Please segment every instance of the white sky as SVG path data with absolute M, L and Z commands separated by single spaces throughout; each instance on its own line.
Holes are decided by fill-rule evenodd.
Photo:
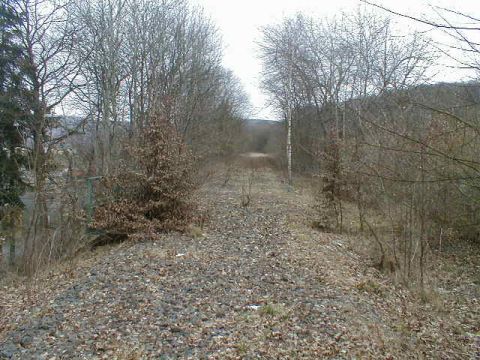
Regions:
M 224 46 L 224 65 L 231 70 L 240 78 L 253 106 L 251 117 L 260 118 L 274 118 L 272 109 L 268 107 L 267 100 L 260 88 L 260 79 L 261 63 L 258 58 L 256 42 L 260 40 L 260 26 L 279 22 L 282 18 L 299 12 L 320 17 L 330 17 L 343 11 L 353 11 L 360 7 L 370 7 L 357 0 L 191 0 L 193 4 L 200 5 L 216 24 L 222 35 Z M 423 16 L 427 18 L 430 13 L 429 4 L 435 5 L 464 12 L 474 16 L 480 17 L 480 0 L 465 0 L 461 1 L 447 0 L 434 0 L 430 1 L 416 0 L 377 0 L 371 1 L 396 11 L 416 16 Z M 426 27 L 404 19 L 396 19 L 403 28 L 418 28 L 425 31 Z M 447 73 L 451 75 L 451 71 L 446 71 L 443 75 Z M 455 80 L 451 76 L 448 80 Z

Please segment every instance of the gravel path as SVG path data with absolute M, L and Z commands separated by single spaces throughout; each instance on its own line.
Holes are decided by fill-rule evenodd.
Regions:
M 468 341 L 432 331 L 440 319 L 422 319 L 408 292 L 393 287 L 349 249 L 347 238 L 339 235 L 318 233 L 308 227 L 308 195 L 289 191 L 273 171 L 255 171 L 250 206 L 241 207 L 241 193 L 251 175 L 248 170 L 239 170 L 224 187 L 222 177 L 215 178 L 202 191 L 210 213 L 210 220 L 201 236 L 167 234 L 161 241 L 119 245 L 101 250 L 96 254 L 86 254 L 72 267 L 65 266 L 43 275 L 33 284 L 13 288 L 6 286 L 2 289 L 2 312 L 9 314 L 0 325 L 0 358 L 29 359 L 222 359 L 231 358 L 260 359 L 380 358 L 462 358 Z M 399 324 L 419 327 L 413 335 L 407 333 Z

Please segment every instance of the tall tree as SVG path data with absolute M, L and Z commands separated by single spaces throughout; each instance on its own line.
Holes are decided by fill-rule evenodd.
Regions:
M 18 43 L 18 33 L 14 30 L 21 22 L 9 0 L 1 0 L 0 5 L 0 221 L 3 233 L 7 237 L 9 244 L 9 261 L 13 266 L 15 259 L 15 228 L 21 218 L 23 204 L 20 198 L 26 187 L 21 175 L 22 168 L 27 163 L 27 157 L 22 149 L 25 141 L 25 125 L 27 121 L 26 97 L 27 93 L 24 82 L 23 62 L 24 58 L 22 50 Z
M 68 8 L 71 4 L 67 1 L 39 0 L 12 0 L 12 6 L 21 19 L 13 28 L 18 35 L 18 44 L 22 47 L 24 55 L 23 64 L 25 72 L 24 80 L 29 94 L 31 120 L 28 125 L 29 139 L 31 151 L 31 160 L 32 187 L 34 191 L 34 207 L 28 233 L 25 242 L 26 265 L 34 269 L 33 256 L 40 249 L 45 249 L 47 244 L 49 220 L 47 202 L 48 178 L 52 151 L 54 147 L 61 139 L 53 137 L 50 129 L 55 126 L 55 117 L 52 116 L 57 108 L 63 104 L 78 86 L 78 76 L 81 63 L 75 55 L 76 50 L 75 45 L 76 30 L 70 18 Z
M 21 167 L 27 159 L 20 150 L 24 142 L 23 132 L 24 128 L 25 104 L 24 98 L 25 92 L 21 62 L 23 58 L 22 50 L 18 44 L 17 34 L 15 28 L 20 24 L 20 20 L 8 0 L 2 0 L 0 4 L 0 209 L 7 205 L 21 205 L 20 196 L 26 187 L 21 177 Z

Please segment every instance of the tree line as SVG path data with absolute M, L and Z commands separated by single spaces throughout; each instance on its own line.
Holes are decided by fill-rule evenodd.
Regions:
M 263 28 L 263 38 L 259 44 L 263 68 L 263 86 L 287 123 L 291 118 L 291 153 L 293 168 L 298 173 L 309 174 L 318 179 L 315 226 L 325 230 L 346 230 L 345 213 L 356 213 L 356 228 L 372 238 L 372 249 L 379 266 L 393 271 L 404 280 L 424 284 L 428 256 L 433 250 L 462 239 L 479 241 L 479 168 L 478 162 L 480 85 L 474 80 L 463 83 L 435 83 L 435 76 L 441 56 L 449 53 L 451 59 L 464 60 L 457 67 L 468 67 L 476 78 L 477 44 L 464 31 L 447 20 L 452 12 L 444 8 L 441 22 L 427 21 L 432 28 L 444 26 L 455 43 L 437 44 L 423 32 L 401 33 L 396 29 L 392 19 L 384 14 L 364 9 L 331 19 L 319 19 L 300 14 Z M 464 21 L 468 16 L 456 11 L 455 15 Z
M 133 147 L 145 148 L 146 144 L 186 144 L 190 153 L 198 160 L 224 155 L 233 150 L 248 102 L 239 82 L 231 72 L 222 66 L 222 45 L 218 30 L 201 9 L 191 6 L 187 1 L 119 0 L 2 0 L 0 8 L 0 113 L 0 163 L 1 171 L 0 205 L 3 229 L 12 229 L 22 225 L 24 263 L 31 267 L 62 255 L 78 238 L 79 224 L 85 221 L 85 198 L 91 197 L 92 188 L 85 190 L 85 178 L 101 178 L 105 180 L 139 171 L 158 177 L 162 164 L 147 164 L 137 160 L 141 151 L 133 151 Z M 32 208 L 26 217 L 22 197 L 25 192 L 32 195 Z M 182 197 L 182 193 L 162 194 L 162 200 Z M 108 203 L 124 201 L 116 193 L 114 198 L 104 199 Z M 6 238 L 12 238 L 14 231 L 9 231 Z M 172 157 L 179 156 L 174 151 L 168 151 Z

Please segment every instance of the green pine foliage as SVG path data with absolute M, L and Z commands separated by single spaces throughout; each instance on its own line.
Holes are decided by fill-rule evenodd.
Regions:
M 0 210 L 7 204 L 22 206 L 20 198 L 26 186 L 21 177 L 21 171 L 27 160 L 24 149 L 25 118 L 28 113 L 25 109 L 26 90 L 22 70 L 22 50 L 19 44 L 15 30 L 21 20 L 8 0 L 1 0 L 0 5 Z

